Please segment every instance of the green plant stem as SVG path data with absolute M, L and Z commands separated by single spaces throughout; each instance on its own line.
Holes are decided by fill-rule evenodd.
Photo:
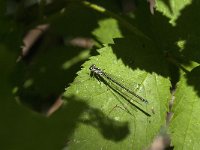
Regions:
M 102 7 L 95 4 L 91 3 L 87 1 L 83 1 L 83 4 L 88 7 L 100 12 L 106 14 L 106 15 L 116 19 L 120 24 L 132 32 L 137 35 L 145 38 L 149 40 L 151 39 L 143 33 L 143 32 L 139 30 L 131 24 L 118 15 L 117 15 L 114 13 L 110 11 L 109 11 Z

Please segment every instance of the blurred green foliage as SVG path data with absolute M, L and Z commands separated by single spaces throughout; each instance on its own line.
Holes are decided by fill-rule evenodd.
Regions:
M 0 150 L 28 150 L 43 149 L 54 150 L 67 148 L 76 149 L 138 149 L 147 148 L 159 132 L 161 127 L 165 125 L 166 112 L 171 110 L 173 115 L 169 123 L 169 128 L 168 132 L 171 138 L 171 142 L 175 149 L 198 149 L 199 145 L 200 118 L 199 120 L 200 92 L 199 64 L 200 60 L 199 42 L 200 36 L 200 15 L 199 10 L 200 4 L 199 0 L 157 0 L 154 15 L 150 14 L 149 5 L 146 1 L 131 1 L 127 6 L 127 1 L 108 1 L 56 0 L 46 1 L 10 0 L 6 1 L 2 0 L 0 4 L 0 94 Z M 109 86 L 91 77 L 88 67 L 93 63 L 110 73 L 119 76 L 124 82 L 137 82 L 142 84 L 145 90 L 137 91 L 143 96 L 151 100 L 147 107 L 142 104 L 141 108 L 152 113 L 150 118 L 141 113 L 136 107 L 132 112 L 133 116 L 118 108 L 111 111 L 117 104 L 118 100 L 124 100 L 123 97 L 109 89 Z M 64 93 L 64 105 L 47 118 L 48 111 Z M 168 109 L 171 98 L 175 96 L 173 110 Z M 40 28 L 43 24 L 46 28 Z

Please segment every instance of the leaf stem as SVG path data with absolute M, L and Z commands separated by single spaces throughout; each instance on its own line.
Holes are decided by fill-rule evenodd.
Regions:
M 145 38 L 149 40 L 151 39 L 141 31 L 135 27 L 127 21 L 118 15 L 117 15 L 114 13 L 105 9 L 104 7 L 91 3 L 87 1 L 83 1 L 83 4 L 88 7 L 100 12 L 105 14 L 111 17 L 117 19 L 120 24 L 132 32 L 137 35 Z

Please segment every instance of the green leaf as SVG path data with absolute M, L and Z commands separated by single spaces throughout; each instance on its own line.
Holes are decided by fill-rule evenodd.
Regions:
M 169 53 L 174 53 L 173 55 L 177 55 L 176 53 L 179 52 L 178 57 L 183 56 L 185 57 L 185 61 L 181 62 L 179 62 L 182 66 L 189 65 L 190 65 L 190 61 L 194 61 L 200 64 L 199 60 L 200 61 L 199 57 L 200 53 L 199 49 L 200 47 L 199 43 L 200 37 L 200 31 L 199 27 L 200 19 L 200 14 L 195 12 L 198 12 L 200 5 L 199 1 L 195 0 L 184 0 L 186 1 L 174 0 L 170 1 L 158 0 L 157 3 L 157 10 L 162 13 L 162 15 L 159 20 L 155 20 L 161 22 L 159 26 L 158 22 L 154 26 L 154 31 L 157 33 L 156 36 L 159 37 L 159 32 L 160 34 L 165 36 L 162 36 L 158 39 L 162 38 L 164 39 L 160 42 L 165 41 L 166 45 L 164 48 L 167 50 L 172 51 Z M 169 24 L 161 24 L 164 19 L 163 15 L 164 16 L 168 16 L 170 24 L 175 26 L 173 28 L 169 26 Z M 173 47 L 174 43 L 181 43 L 179 42 L 183 42 L 182 48 L 178 48 L 174 46 Z M 161 27 L 165 27 L 161 30 L 160 29 Z M 157 15 L 154 17 L 158 17 L 158 13 Z
M 84 5 L 95 10 L 100 12 L 107 16 L 109 16 L 109 18 L 111 17 L 117 20 L 118 22 L 123 28 L 128 29 L 128 31 L 136 35 L 144 38 L 149 39 L 149 37 L 145 35 L 141 30 L 140 32 L 139 28 L 136 28 L 133 24 L 129 22 L 125 19 L 123 19 L 127 17 L 125 15 L 121 15 L 121 12 L 120 14 L 116 13 L 113 12 L 108 9 L 105 8 L 100 6 L 93 3 L 87 2 L 86 1 L 82 3 L 84 4 Z M 115 31 L 114 30 L 110 28 L 111 30 L 109 32 Z M 115 4 L 117 3 L 112 3 Z
M 199 98 L 200 92 L 199 94 L 200 88 L 200 82 L 199 78 L 200 72 L 200 67 L 198 67 L 194 69 L 193 68 L 192 72 L 186 75 L 182 75 L 177 87 L 175 95 L 175 99 L 172 111 L 173 111 L 173 116 L 171 120 L 170 129 L 171 134 L 172 142 L 176 150 L 183 149 L 199 149 L 200 145 L 199 140 L 200 142 L 200 117 L 199 119 L 200 111 L 200 96 Z
M 169 91 L 170 85 L 169 80 L 154 72 L 151 73 L 137 67 L 137 64 L 148 63 L 153 58 L 148 54 L 142 58 L 138 59 L 128 53 L 130 49 L 126 50 L 128 44 L 132 44 L 133 38 L 127 43 L 120 43 L 120 41 L 114 41 L 124 47 L 123 55 L 130 56 L 129 58 L 135 61 L 134 65 L 125 66 L 124 62 L 122 60 L 117 58 L 115 53 L 113 53 L 116 45 L 108 46 L 99 50 L 99 56 L 92 56 L 90 60 L 83 64 L 82 70 L 78 72 L 78 75 L 70 87 L 66 89 L 65 96 L 73 96 L 80 98 L 91 107 L 82 115 L 82 119 L 70 140 L 69 144 L 69 148 L 74 149 L 98 149 L 103 148 L 108 149 L 132 149 L 136 150 L 143 149 L 149 146 L 156 134 L 158 134 L 161 126 L 165 123 L 165 116 L 167 109 L 168 99 L 170 95 Z M 135 100 L 138 102 L 132 102 L 141 109 L 139 109 L 126 102 L 126 98 L 115 91 L 107 84 L 98 80 L 97 78 L 91 77 L 89 67 L 94 64 L 106 72 L 118 78 L 120 83 L 127 83 L 132 84 L 137 83 L 141 85 L 137 92 L 137 94 L 149 100 L 148 106 L 134 98 L 131 100 Z M 144 112 L 148 113 L 152 116 L 147 116 Z M 142 54 L 146 52 L 141 50 Z M 134 48 L 137 52 L 137 47 Z
M 113 38 L 118 38 L 122 37 L 121 31 L 119 30 L 119 26 L 117 21 L 115 19 L 109 18 L 108 19 L 100 20 L 99 23 L 99 27 L 93 31 L 93 33 L 100 42 L 106 44 L 112 44 L 114 43 Z
M 161 0 L 157 0 L 156 2 L 156 6 L 157 10 L 163 13 L 163 15 L 168 16 L 166 17 L 170 18 L 170 22 L 175 25 L 175 22 L 177 18 L 181 15 L 181 12 L 179 12 L 193 1 L 191 0 L 187 0 L 183 1 L 177 0 L 167 0 L 169 1 Z

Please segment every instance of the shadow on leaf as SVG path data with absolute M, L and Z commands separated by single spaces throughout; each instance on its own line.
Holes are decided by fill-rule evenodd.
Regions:
M 93 108 L 88 105 L 82 100 L 78 99 L 78 100 L 74 97 L 71 99 L 65 97 L 64 100 L 67 102 L 65 107 L 71 107 L 69 108 L 71 112 L 68 113 L 70 119 L 71 117 L 72 119 L 72 121 L 69 121 L 73 123 L 74 118 L 77 118 L 78 122 L 76 123 L 81 123 L 86 125 L 91 126 L 95 128 L 102 134 L 104 138 L 117 142 L 118 141 L 120 141 L 127 137 L 129 135 L 130 131 L 129 132 L 128 122 L 122 122 L 114 120 L 110 118 L 103 113 L 99 110 L 95 108 Z M 84 113 L 84 115 L 81 115 L 77 112 L 80 112 L 81 114 Z M 75 117 L 73 113 L 77 114 L 78 113 L 78 115 L 75 115 Z

